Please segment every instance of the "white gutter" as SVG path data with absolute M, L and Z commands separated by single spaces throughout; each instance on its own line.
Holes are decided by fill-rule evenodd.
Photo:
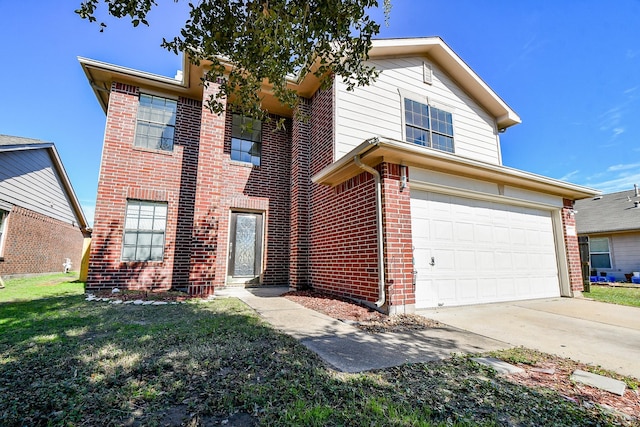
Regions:
M 378 255 L 378 268 L 379 274 L 378 293 L 379 297 L 375 304 L 377 307 L 381 307 L 386 302 L 385 287 L 385 282 L 386 282 L 384 266 L 384 242 L 383 229 L 382 206 L 382 196 L 381 177 L 379 172 L 373 168 L 362 163 L 360 157 L 361 153 L 357 153 L 353 158 L 355 164 L 363 170 L 370 173 L 375 178 L 376 208 L 377 233 Z M 367 142 L 372 145 L 378 145 L 379 139 L 377 138 L 372 138 L 364 142 Z

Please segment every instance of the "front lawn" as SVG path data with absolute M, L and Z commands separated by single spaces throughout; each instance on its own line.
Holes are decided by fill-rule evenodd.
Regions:
M 83 283 L 77 281 L 78 277 L 77 273 L 56 273 L 54 274 L 34 276 L 10 279 L 5 281 L 5 288 L 0 288 L 0 302 L 23 301 L 51 297 L 76 295 L 80 295 L 84 293 L 84 287 Z
M 590 292 L 586 292 L 583 294 L 587 297 L 598 301 L 636 307 L 640 307 L 640 287 L 616 287 L 604 285 L 597 285 L 591 284 L 590 288 Z
M 414 364 L 360 374 L 341 374 L 328 369 L 318 357 L 292 338 L 276 332 L 240 301 L 231 299 L 158 306 L 122 305 L 85 301 L 82 295 L 0 303 L 0 425 L 7 425 L 216 425 L 220 423 L 230 426 L 273 425 L 326 426 L 337 425 L 360 426 L 501 425 L 611 425 L 613 420 L 593 406 L 584 408 L 548 389 L 535 389 L 515 384 L 463 356 L 436 363 Z

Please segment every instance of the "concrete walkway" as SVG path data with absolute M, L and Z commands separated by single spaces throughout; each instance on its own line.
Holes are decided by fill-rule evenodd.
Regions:
M 467 331 L 507 343 L 511 346 L 522 346 L 548 353 L 570 358 L 577 361 L 600 366 L 622 374 L 640 378 L 640 308 L 629 307 L 576 298 L 553 298 L 549 299 L 432 309 L 418 311 L 424 316 Z
M 425 362 L 447 358 L 453 353 L 476 353 L 510 347 L 506 343 L 461 330 L 454 327 L 435 328 L 422 331 L 399 333 L 368 334 L 351 325 L 306 308 L 279 295 L 288 291 L 287 287 L 264 287 L 262 288 L 229 288 L 216 291 L 216 297 L 232 296 L 238 298 L 252 308 L 265 320 L 279 330 L 297 339 L 335 369 L 344 372 L 358 372 L 410 363 Z

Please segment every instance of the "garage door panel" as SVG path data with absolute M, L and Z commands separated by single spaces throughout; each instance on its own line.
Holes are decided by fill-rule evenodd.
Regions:
M 482 224 L 476 224 L 474 228 L 475 234 L 475 242 L 480 244 L 485 243 L 493 243 L 493 237 L 492 228 L 490 225 Z
M 474 238 L 474 223 L 457 222 L 454 233 L 454 239 L 459 242 L 473 242 Z
M 478 280 L 473 278 L 467 278 L 465 279 L 460 279 L 456 285 L 458 292 L 458 299 L 464 303 L 471 303 L 479 298 L 478 289 Z
M 479 251 L 476 253 L 477 265 L 476 271 L 480 272 L 495 272 L 494 251 Z
M 436 283 L 438 284 L 434 287 L 436 292 L 438 304 L 442 304 L 442 302 L 454 301 L 457 299 L 456 290 L 456 281 L 452 279 L 438 279 Z
M 431 224 L 431 235 L 433 235 L 435 240 L 442 241 L 453 241 L 454 239 L 453 224 L 449 221 L 433 220 Z
M 411 201 L 414 254 L 418 279 L 416 287 L 416 307 L 431 307 L 439 305 L 456 305 L 555 296 L 559 296 L 559 288 L 555 242 L 550 212 L 452 196 L 414 190 Z M 436 265 L 429 265 L 433 256 Z
M 474 268 L 476 264 L 476 255 L 475 251 L 463 249 L 459 249 L 453 252 L 455 253 L 455 262 L 453 266 L 453 273 L 464 274 L 472 274 Z M 440 269 L 440 265 L 438 261 L 438 264 L 433 267 L 438 267 L 438 272 Z M 461 267 L 463 266 L 470 266 L 466 270 Z

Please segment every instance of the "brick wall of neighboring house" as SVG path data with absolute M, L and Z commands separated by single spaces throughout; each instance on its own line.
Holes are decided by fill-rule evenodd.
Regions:
M 81 262 L 83 242 L 84 238 L 79 228 L 63 222 L 18 206 L 14 206 L 9 214 L 3 251 L 0 255 L 0 276 L 62 272 L 65 258 L 70 258 L 72 263 L 72 270 L 79 271 Z
M 561 213 L 563 225 L 563 232 L 566 251 L 570 285 L 572 291 L 580 292 L 584 290 L 584 285 L 582 277 L 578 238 L 577 238 L 575 218 L 575 214 L 572 213 L 573 209 L 573 200 L 564 199 L 563 204 L 564 206 Z
M 289 235 L 289 146 L 291 138 L 287 130 L 275 130 L 275 120 L 264 124 L 263 131 L 261 167 L 255 167 L 230 160 L 232 114 L 215 115 L 200 101 L 180 98 L 178 102 L 173 153 L 133 147 L 139 91 L 136 87 L 114 83 L 111 90 L 95 216 L 87 290 L 108 289 L 115 287 L 152 289 L 187 288 L 191 294 L 210 295 L 216 287 L 224 285 L 227 273 L 229 220 L 232 211 L 263 213 L 265 244 L 263 253 L 264 265 L 263 284 L 286 284 L 288 279 Z M 122 240 L 127 199 L 167 202 L 168 206 L 164 260 L 155 262 L 121 262 Z M 217 90 L 218 85 L 212 82 L 205 90 L 204 99 Z M 287 122 L 284 129 L 291 129 Z

